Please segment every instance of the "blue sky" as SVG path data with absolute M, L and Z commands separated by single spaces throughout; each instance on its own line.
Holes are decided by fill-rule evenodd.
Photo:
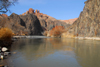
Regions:
M 77 18 L 79 17 L 81 10 L 82 12 L 85 4 L 83 3 L 87 0 L 18 0 L 18 3 L 15 4 L 15 6 L 12 6 L 9 8 L 13 14 L 14 13 L 19 14 L 19 15 L 25 12 L 30 8 L 32 8 L 36 10 L 36 9 L 41 11 L 39 12 L 45 14 L 46 14 L 60 20 L 66 20 L 70 19 Z M 7 12 L 7 15 L 10 15 L 12 13 Z

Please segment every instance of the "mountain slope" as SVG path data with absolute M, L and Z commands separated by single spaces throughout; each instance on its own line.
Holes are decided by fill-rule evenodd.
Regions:
M 72 26 L 70 26 L 69 30 L 68 28 L 65 36 L 67 35 L 71 36 L 69 35 L 78 36 L 86 37 L 84 36 L 91 37 L 95 37 L 93 36 L 98 37 L 100 37 L 100 0 L 88 0 L 85 2 L 85 6 L 78 19 L 74 22 Z
M 43 29 L 48 31 L 49 30 L 50 30 L 56 26 L 64 26 L 66 28 L 70 26 L 70 24 L 67 24 L 67 23 L 56 19 L 52 17 L 45 14 L 39 12 L 39 10 L 35 10 L 31 8 L 29 10 L 22 14 L 22 15 L 33 14 L 37 16 Z

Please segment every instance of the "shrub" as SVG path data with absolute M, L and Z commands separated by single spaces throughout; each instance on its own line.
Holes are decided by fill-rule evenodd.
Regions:
M 0 40 L 11 40 L 11 39 L 14 34 L 13 32 L 12 34 L 12 30 L 8 28 L 1 28 L 0 31 Z
M 64 32 L 65 28 L 62 26 L 55 26 L 50 32 L 50 36 L 62 36 L 60 35 Z

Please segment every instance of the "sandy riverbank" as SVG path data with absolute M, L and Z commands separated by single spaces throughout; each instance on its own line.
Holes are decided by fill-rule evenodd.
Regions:
M 76 39 L 87 39 L 96 40 L 100 40 L 100 37 L 73 37 Z

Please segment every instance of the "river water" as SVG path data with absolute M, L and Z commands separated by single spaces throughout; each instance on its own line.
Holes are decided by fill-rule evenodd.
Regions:
M 27 38 L 25 39 L 19 39 L 19 40 L 14 42 L 11 48 L 11 52 L 13 53 L 15 54 L 13 54 L 8 58 L 9 64 L 10 65 L 14 67 L 100 67 L 100 41 L 92 40 L 81 40 L 75 39 L 59 38 L 30 38 L 32 39 Z

